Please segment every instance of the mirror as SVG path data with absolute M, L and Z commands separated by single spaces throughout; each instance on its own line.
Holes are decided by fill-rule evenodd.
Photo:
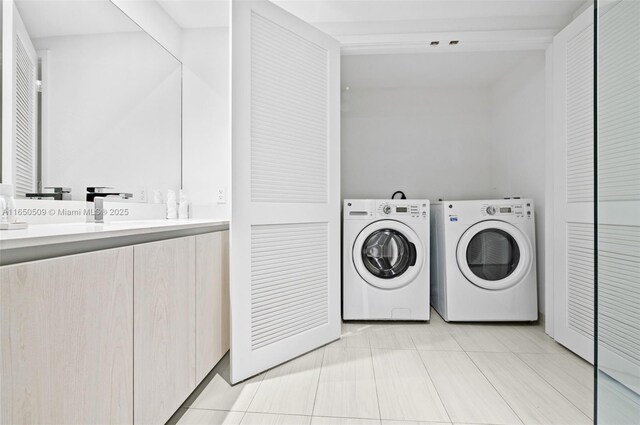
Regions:
M 11 38 L 14 49 L 3 48 L 3 111 L 2 182 L 14 182 L 17 197 L 26 197 L 28 193 L 42 193 L 52 186 L 71 189 L 64 199 L 86 200 L 86 187 L 113 187 L 108 191 L 132 193 L 134 201 L 145 202 L 148 193 L 155 190 L 179 189 L 181 184 L 181 102 L 182 64 L 108 0 L 16 0 L 3 2 L 3 39 Z M 4 93 L 11 93 L 12 101 L 6 104 Z M 8 21 L 8 13 L 14 16 Z

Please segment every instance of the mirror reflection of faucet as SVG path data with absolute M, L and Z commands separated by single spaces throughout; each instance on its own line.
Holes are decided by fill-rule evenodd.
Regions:
M 26 193 L 25 197 L 29 199 L 52 200 L 71 200 L 71 188 L 63 187 L 45 187 L 41 192 L 33 193 Z
M 110 191 L 113 187 L 99 187 L 95 186 L 93 187 L 87 187 L 87 191 L 86 198 L 87 202 L 94 202 L 94 223 L 104 223 L 104 198 L 130 199 L 134 196 L 130 193 Z

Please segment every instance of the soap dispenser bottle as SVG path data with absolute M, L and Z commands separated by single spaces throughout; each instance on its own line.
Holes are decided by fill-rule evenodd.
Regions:
M 180 219 L 188 219 L 189 217 L 189 204 L 187 195 L 185 191 L 181 189 L 179 192 L 179 196 L 178 217 Z
M 176 194 L 174 190 L 168 190 L 167 193 L 166 206 L 166 210 L 167 214 L 166 215 L 167 219 L 176 219 L 177 217 L 177 205 Z

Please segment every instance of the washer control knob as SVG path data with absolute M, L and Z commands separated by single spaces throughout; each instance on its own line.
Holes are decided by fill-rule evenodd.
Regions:
M 495 206 L 488 206 L 486 209 L 487 214 L 492 215 L 494 215 L 496 213 L 496 209 Z
M 389 205 L 384 205 L 382 209 L 383 213 L 388 215 L 389 214 L 391 213 L 391 206 Z

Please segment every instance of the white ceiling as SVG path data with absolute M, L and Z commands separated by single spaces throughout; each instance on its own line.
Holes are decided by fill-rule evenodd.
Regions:
M 540 51 L 501 51 L 497 52 L 470 52 L 462 53 L 373 55 L 363 55 L 343 56 L 341 60 L 341 85 L 344 90 L 348 85 L 351 89 L 366 88 L 404 88 L 427 87 L 487 87 L 494 83 L 523 61 L 533 55 L 545 55 Z
M 117 7 L 107 0 L 16 0 L 16 6 L 31 38 L 49 37 L 56 36 L 94 34 L 142 31 L 139 27 L 132 21 Z
M 547 47 L 556 33 L 570 22 L 578 12 L 594 0 L 271 0 L 277 5 L 303 20 L 312 24 L 340 41 L 343 55 L 395 53 L 420 53 L 430 51 L 428 47 L 431 41 L 459 39 L 460 45 L 453 47 L 441 43 L 439 51 L 541 50 Z M 228 26 L 230 0 L 157 0 L 178 25 L 185 29 Z
M 549 32 L 527 35 L 526 30 L 550 30 L 552 34 L 564 27 L 588 0 L 363 0 L 273 0 L 276 4 L 302 19 L 313 24 L 343 42 L 343 46 L 368 44 L 381 45 L 402 36 L 414 43 L 419 43 L 435 34 L 441 33 L 454 34 L 456 38 L 461 38 L 461 48 L 467 40 L 483 43 L 487 35 L 494 36 L 503 30 L 505 39 L 517 31 L 523 40 L 537 42 L 542 38 L 548 40 Z M 107 0 L 17 0 L 17 6 L 32 37 L 134 31 L 140 31 L 121 11 Z M 157 0 L 170 17 L 182 28 L 228 27 L 230 0 Z
M 231 0 L 157 0 L 162 7 L 181 28 L 186 29 L 190 29 L 214 27 L 225 27 L 229 26 L 229 5 Z
M 302 19 L 313 24 L 334 36 L 359 34 L 452 31 L 508 30 L 531 29 L 560 29 L 570 21 L 574 13 L 584 4 L 584 0 L 404 0 L 274 0 L 273 2 Z M 157 0 L 181 28 L 197 28 L 228 25 L 229 0 Z
M 568 22 L 574 11 L 580 7 L 584 0 L 556 0 L 552 1 L 536 0 L 501 0 L 497 1 L 485 0 L 455 0 L 437 1 L 433 0 L 393 1 L 371 0 L 323 1 L 284 0 L 274 2 L 302 19 L 313 23 L 333 35 L 372 33 L 424 32 L 445 31 L 468 31 L 484 29 L 500 30 L 504 29 L 559 28 Z

